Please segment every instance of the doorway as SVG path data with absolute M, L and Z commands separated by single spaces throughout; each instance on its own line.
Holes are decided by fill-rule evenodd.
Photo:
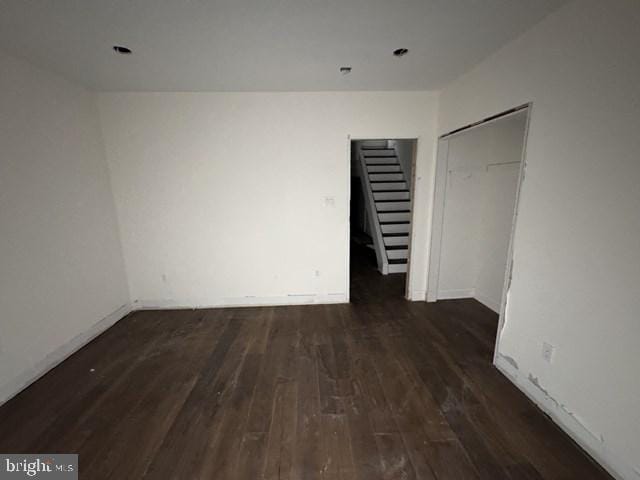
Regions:
M 498 315 L 498 333 L 501 329 L 512 264 L 513 234 L 517 217 L 518 198 L 523 175 L 530 106 L 526 105 L 439 137 L 433 215 L 432 242 L 428 282 L 427 301 L 468 298 L 474 298 Z
M 359 139 L 350 141 L 351 162 L 350 247 L 350 299 L 356 303 L 363 292 L 374 290 L 379 298 L 405 298 L 407 294 L 406 278 L 409 270 L 413 217 L 412 203 L 415 186 L 416 139 Z

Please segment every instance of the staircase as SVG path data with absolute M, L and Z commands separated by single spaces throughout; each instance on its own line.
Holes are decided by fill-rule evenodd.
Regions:
M 411 196 L 408 182 L 403 171 L 394 148 L 390 148 L 387 140 L 363 141 L 358 152 L 361 167 L 363 187 L 368 216 L 371 222 L 373 234 L 373 239 L 379 271 L 385 275 L 391 273 L 403 273 L 407 271 L 407 266 L 411 216 Z

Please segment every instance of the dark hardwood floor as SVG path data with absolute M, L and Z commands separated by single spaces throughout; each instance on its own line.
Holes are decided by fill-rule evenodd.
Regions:
M 79 453 L 80 477 L 86 479 L 352 479 L 513 479 L 602 479 L 609 478 L 490 364 L 497 321 L 496 315 L 475 301 L 447 301 L 431 304 L 403 301 L 404 275 L 381 276 L 376 273 L 365 250 L 353 249 L 352 304 L 344 305 L 173 311 L 145 311 L 131 314 L 0 408 L 0 453 Z

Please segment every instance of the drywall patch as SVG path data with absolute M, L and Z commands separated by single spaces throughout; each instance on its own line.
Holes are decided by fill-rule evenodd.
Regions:
M 517 361 L 514 358 L 507 355 L 499 354 L 499 356 L 512 366 L 513 366 L 513 368 L 517 370 L 519 369 Z

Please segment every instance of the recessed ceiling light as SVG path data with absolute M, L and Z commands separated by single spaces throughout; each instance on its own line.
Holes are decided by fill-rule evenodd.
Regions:
M 340 67 L 340 72 L 342 75 L 346 75 L 350 73 L 351 73 L 352 68 L 348 66 L 343 66 L 345 67 Z
M 395 50 L 394 49 L 393 55 L 397 57 L 401 57 L 407 54 L 408 53 L 408 49 L 404 48 L 400 48 Z
M 120 54 L 124 55 L 128 55 L 132 53 L 132 52 L 129 48 L 124 46 L 114 45 L 113 48 L 114 51 Z

